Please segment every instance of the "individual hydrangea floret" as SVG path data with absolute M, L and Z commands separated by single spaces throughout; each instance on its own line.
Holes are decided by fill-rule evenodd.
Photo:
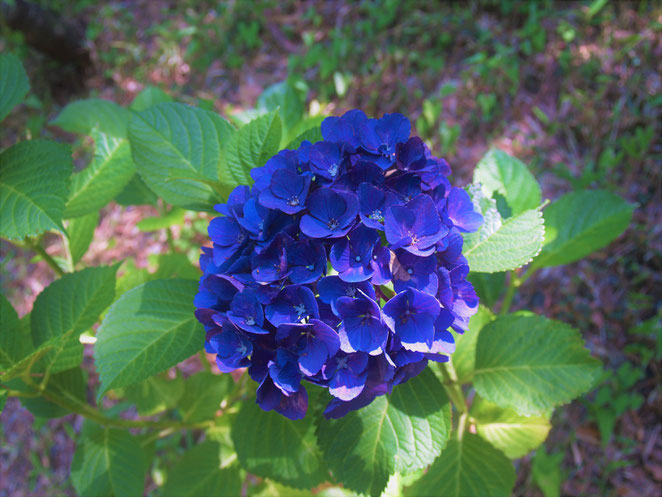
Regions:
M 447 181 L 450 170 L 445 160 L 433 156 L 420 137 L 410 137 L 411 125 L 402 114 L 388 114 L 379 119 L 371 119 L 358 109 L 337 117 L 326 118 L 321 125 L 323 140 L 316 143 L 302 142 L 297 150 L 283 150 L 250 173 L 254 185 L 236 187 L 226 203 L 215 206 L 220 215 L 211 221 L 208 230 L 212 247 L 203 247 L 199 265 L 203 272 L 195 302 L 196 316 L 206 330 L 205 350 L 216 355 L 217 364 L 222 373 L 244 368 L 258 385 L 255 401 L 265 410 L 274 410 L 291 419 L 303 418 L 308 408 L 307 384 L 328 389 L 329 401 L 323 415 L 335 419 L 366 405 L 422 372 L 430 360 L 444 363 L 455 348 L 454 333 L 463 333 L 478 307 L 478 297 L 467 278 L 469 268 L 462 252 L 463 234 L 477 230 L 483 221 L 466 192 Z

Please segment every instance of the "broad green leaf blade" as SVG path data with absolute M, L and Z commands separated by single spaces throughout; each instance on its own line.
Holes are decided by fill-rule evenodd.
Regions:
M 431 371 L 426 369 L 418 376 L 401 385 L 395 387 L 391 395 L 377 397 L 372 403 L 337 420 L 321 421 L 318 431 L 319 442 L 327 462 L 335 477 L 346 487 L 361 493 L 379 496 L 386 486 L 391 474 L 398 472 L 406 473 L 427 466 L 442 453 L 451 431 L 451 413 L 450 404 L 439 381 Z
M 578 331 L 564 323 L 531 314 L 523 315 L 515 314 L 501 317 L 486 325 L 481 331 L 477 342 L 475 368 L 473 380 L 477 392 L 484 398 L 502 407 L 511 407 L 520 414 L 529 415 L 541 413 L 575 398 L 588 390 L 601 370 L 600 362 L 590 356 Z
M 477 313 L 472 316 L 470 320 L 468 330 L 462 335 L 456 335 L 456 348 L 454 352 L 450 357 L 451 362 L 456 372 L 459 383 L 466 383 L 473 373 L 475 365 L 476 345 L 479 334 L 484 326 L 494 319 L 494 314 L 487 308 L 480 304 Z
M 547 454 L 545 447 L 541 447 L 535 454 L 532 460 L 532 480 L 542 491 L 545 497 L 559 497 L 561 494 L 561 486 L 564 480 L 561 469 L 561 465 L 564 456 L 563 452 L 559 452 Z
M 184 223 L 184 218 L 186 214 L 185 210 L 174 207 L 171 210 L 162 216 L 147 217 L 140 220 L 136 225 L 139 230 L 144 232 L 155 231 L 167 228 L 174 225 L 180 225 Z
M 490 273 L 473 273 L 473 272 L 468 275 L 467 279 L 473 286 L 480 299 L 480 302 L 490 309 L 496 304 L 506 288 L 506 272 Z
M 220 407 L 220 404 L 233 387 L 233 381 L 231 375 L 224 374 L 216 375 L 210 372 L 199 372 L 186 380 L 184 383 L 184 394 L 179 404 L 182 420 L 186 422 L 197 422 L 205 420 L 213 419 L 216 412 Z
M 0 294 L 0 368 L 4 371 L 8 370 L 25 357 L 33 350 L 33 346 L 32 339 L 29 333 L 25 333 L 20 321 L 17 313 L 4 295 Z
M 313 418 L 310 414 L 303 419 L 295 421 L 288 419 L 274 411 L 265 412 L 253 401 L 247 400 L 242 405 L 232 427 L 231 435 L 239 461 L 246 470 L 255 475 L 275 480 L 292 487 L 309 489 L 328 479 L 328 474 L 325 470 L 326 464 L 317 445 Z
M 249 174 L 251 169 L 263 166 L 267 160 L 278 152 L 282 133 L 279 114 L 275 111 L 258 118 L 248 123 L 233 134 L 227 144 L 223 146 L 223 156 L 219 177 L 221 182 L 232 187 L 239 185 L 249 185 L 253 182 Z
M 0 391 L 0 414 L 1 414 L 3 410 L 6 403 L 7 397 L 8 397 L 7 392 L 7 391 L 2 390 L 4 391 Z
M 49 394 L 80 405 L 86 405 L 85 392 L 86 382 L 81 368 L 75 366 L 75 368 L 56 373 L 51 375 L 45 390 L 45 394 Z M 28 409 L 34 416 L 45 418 L 56 418 L 64 416 L 72 412 L 50 401 L 43 397 L 25 397 L 21 399 L 22 405 Z M 14 380 L 23 384 L 20 386 L 15 386 L 12 381 L 11 387 L 18 390 L 27 391 L 32 389 L 19 380 Z
M 217 442 L 207 440 L 185 452 L 168 473 L 167 480 L 162 493 L 163 497 L 218 496 L 237 496 L 241 495 L 242 480 L 240 478 L 238 466 L 222 467 L 221 453 L 223 449 L 222 445 Z
M 68 193 L 69 181 L 73 165 L 68 145 L 42 140 L 31 140 L 21 142 L 0 153 L 0 235 L 10 239 L 18 239 L 51 230 L 65 231 L 61 222 Z
M 125 293 L 109 309 L 98 331 L 94 354 L 96 367 L 100 377 L 101 387 L 98 395 L 99 399 L 111 388 L 131 385 L 169 368 L 192 355 L 203 346 L 204 332 L 194 315 L 193 299 L 197 291 L 197 282 L 190 280 L 170 279 L 150 281 Z
M 99 222 L 100 216 L 98 210 L 87 215 L 70 220 L 67 226 L 68 241 L 69 249 L 72 259 L 74 266 L 80 261 L 87 251 L 91 242 L 94 237 L 95 230 Z
M 0 122 L 4 119 L 15 106 L 22 102 L 30 87 L 29 80 L 21 63 L 17 56 L 11 53 L 0 54 Z
M 306 93 L 300 90 L 289 81 L 283 81 L 267 87 L 257 100 L 257 108 L 267 112 L 278 111 L 285 135 L 301 121 L 304 112 L 304 108 Z
M 502 453 L 480 437 L 470 433 L 464 433 L 462 440 L 452 439 L 441 455 L 428 470 L 426 474 L 404 493 L 409 497 L 430 496 L 459 497 L 506 497 L 510 496 L 516 477 L 515 470 L 511 461 Z
M 72 176 L 71 181 L 70 195 L 66 205 L 64 216 L 68 218 L 73 218 L 96 212 L 103 207 L 124 189 L 135 173 L 135 166 L 131 157 L 130 147 L 127 139 L 116 138 L 99 132 L 95 129 L 90 133 L 95 143 L 95 155 L 90 165 Z
M 210 184 L 218 183 L 222 152 L 221 147 L 229 141 L 234 129 L 226 120 L 214 113 L 176 103 L 161 103 L 139 113 L 133 115 L 129 127 L 129 136 L 134 161 L 142 178 L 149 188 L 168 203 L 192 210 L 211 210 L 213 205 L 222 199 Z
M 90 135 L 93 129 L 97 128 L 100 132 L 118 138 L 127 138 L 127 128 L 131 114 L 128 110 L 111 101 L 93 98 L 78 101 L 68 104 L 50 124 L 57 126 L 66 131 L 77 134 Z
M 323 140 L 321 129 L 321 123 L 325 117 L 321 116 L 313 118 L 309 118 L 303 121 L 290 132 L 296 137 L 284 148 L 294 150 L 298 149 L 303 141 L 308 141 L 314 144 L 315 143 Z
M 136 172 L 121 192 L 115 197 L 115 201 L 122 206 L 141 205 L 152 205 L 156 206 L 158 198 L 147 186 Z
M 164 91 L 156 87 L 147 85 L 140 93 L 138 93 L 130 105 L 130 109 L 136 112 L 140 112 L 160 103 L 172 102 L 173 98 Z
M 137 268 L 133 259 L 128 259 L 121 267 L 122 276 L 117 280 L 116 291 L 116 298 L 118 298 L 127 291 L 149 281 L 158 279 L 175 278 L 189 279 L 198 281 L 200 277 L 200 270 L 192 265 L 185 254 L 177 253 L 165 253 L 167 254 L 151 255 L 147 257 L 150 264 L 150 269 L 154 267 L 155 271 L 151 272 L 146 268 Z
M 540 206 L 542 197 L 539 184 L 523 162 L 499 149 L 491 149 L 478 163 L 474 171 L 473 180 L 475 184 L 480 183 L 484 194 L 491 199 L 495 193 L 501 194 L 505 199 L 513 215 L 517 215 L 529 210 L 533 210 Z
M 628 203 L 618 196 L 609 192 L 600 190 L 574 192 L 564 195 L 545 209 L 544 214 L 546 232 L 544 245 L 540 254 L 533 262 L 532 267 L 542 267 L 566 264 L 576 261 L 595 251 L 604 247 L 619 236 L 630 224 L 634 206 Z
M 166 379 L 160 376 L 154 376 L 144 381 L 126 388 L 124 392 L 126 398 L 134 404 L 141 416 L 149 416 L 165 410 L 175 408 L 184 393 L 184 380 L 179 376 L 172 380 Z
M 68 273 L 48 286 L 36 299 L 31 317 L 31 326 L 34 343 L 38 346 L 55 337 L 66 337 L 73 336 L 77 339 L 80 334 L 93 326 L 101 314 L 113 301 L 115 285 L 115 275 L 119 265 L 103 267 L 90 267 L 75 273 Z
M 502 408 L 488 401 L 476 396 L 471 407 L 470 414 L 475 420 L 478 435 L 485 439 L 511 459 L 520 458 L 543 443 L 547 436 L 551 427 L 549 415 L 535 416 L 523 416 L 508 408 Z
M 477 189 L 473 188 L 471 192 L 474 198 L 474 204 L 484 216 L 484 222 L 477 232 L 464 235 L 464 243 L 463 254 L 467 258 L 471 272 L 485 272 L 490 273 L 510 270 L 523 266 L 532 260 L 540 250 L 543 242 L 545 232 L 541 212 L 537 210 L 528 210 L 504 220 L 499 213 L 493 200 L 477 198 Z
M 71 479 L 74 486 L 79 495 L 87 497 L 134 497 L 143 495 L 144 487 L 144 481 L 147 465 L 142 449 L 135 437 L 127 431 L 104 428 L 94 431 L 88 436 L 81 436 L 77 443 L 71 466 Z

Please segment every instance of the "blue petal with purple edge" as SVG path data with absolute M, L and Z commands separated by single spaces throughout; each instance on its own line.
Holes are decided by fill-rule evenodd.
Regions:
M 373 229 L 360 225 L 351 232 L 347 238 L 343 238 L 334 243 L 331 249 L 329 259 L 334 269 L 339 272 L 339 276 L 343 281 L 354 282 L 363 281 L 368 279 L 373 275 L 373 270 L 371 264 L 373 250 L 380 240 L 378 233 Z
M 308 205 L 308 214 L 303 215 L 300 222 L 301 232 L 312 238 L 338 238 L 346 235 L 353 225 L 358 214 L 358 200 L 356 195 L 347 192 L 335 191 L 329 188 L 321 188 L 310 194 Z
M 299 369 L 296 355 L 284 349 L 277 349 L 275 360 L 269 362 L 269 374 L 277 388 L 279 388 L 285 395 L 289 395 L 298 391 L 300 387 L 301 373 Z
M 341 345 L 348 344 L 350 348 L 345 347 L 342 351 L 349 352 L 360 351 L 375 355 L 381 354 L 385 348 L 388 335 L 388 329 L 382 321 L 380 309 L 376 302 L 365 297 L 360 298 L 340 297 L 336 303 L 337 311 L 342 320 L 342 326 L 339 331 Z
M 319 308 L 313 292 L 307 286 L 291 285 L 284 288 L 278 295 L 271 304 L 267 305 L 265 312 L 267 320 L 275 327 L 288 323 L 300 323 L 309 318 L 319 318 Z
M 384 217 L 387 209 L 392 205 L 397 204 L 397 199 L 393 194 L 366 182 L 360 184 L 357 192 L 360 206 L 360 216 L 361 220 L 365 226 L 384 231 Z
M 253 278 L 258 282 L 268 283 L 283 279 L 289 274 L 286 249 L 293 241 L 287 234 L 279 234 L 274 238 L 270 244 L 259 253 L 253 255 L 251 259 L 252 273 Z
M 428 352 L 434 339 L 434 324 L 442 308 L 437 299 L 430 295 L 414 289 L 409 288 L 390 299 L 383 307 L 383 318 L 388 327 L 396 334 L 405 348 L 412 351 L 423 352 Z
M 321 279 L 318 284 L 319 298 L 323 303 L 330 304 L 335 313 L 335 303 L 338 298 L 345 296 L 355 298 L 360 297 L 362 292 L 374 301 L 376 297 L 374 286 L 367 281 L 359 282 L 347 282 L 343 281 L 337 276 L 329 276 Z
M 268 411 L 273 410 L 288 418 L 293 420 L 302 419 L 306 414 L 308 402 L 308 397 L 305 388 L 301 387 L 296 393 L 286 396 L 276 387 L 271 378 L 267 376 L 260 385 L 256 393 L 256 402 L 263 410 Z
M 309 159 L 312 171 L 316 174 L 328 179 L 332 180 L 339 176 L 342 172 L 342 167 L 344 159 L 341 149 L 338 144 L 327 142 L 317 142 L 312 148 L 309 155 Z
M 297 284 L 311 283 L 318 280 L 326 271 L 327 265 L 327 259 L 326 252 L 323 245 L 312 240 L 304 240 L 295 243 L 288 248 L 287 255 L 287 259 L 288 265 L 291 271 L 289 278 L 292 283 Z
M 247 332 L 261 334 L 268 334 L 268 330 L 263 329 L 264 319 L 264 315 L 262 307 L 256 296 L 254 291 L 246 288 L 243 292 L 236 294 L 231 304 L 231 310 L 227 314 L 228 319 L 237 327 Z
M 438 285 L 438 279 L 435 271 L 437 267 L 437 260 L 435 256 L 421 257 L 412 254 L 399 248 L 392 263 L 392 273 L 394 289 L 398 293 L 409 287 L 415 288 L 429 294 L 434 295 L 437 293 Z
M 270 209 L 277 209 L 288 214 L 295 214 L 305 209 L 306 199 L 310 185 L 311 178 L 309 173 L 302 175 L 286 169 L 274 171 L 269 187 L 265 189 L 260 193 L 258 198 L 261 205 Z
M 474 210 L 474 206 L 468 193 L 461 188 L 453 187 L 450 192 L 447 203 L 448 216 L 455 226 L 462 232 L 474 232 L 482 225 L 483 221 L 482 215 Z

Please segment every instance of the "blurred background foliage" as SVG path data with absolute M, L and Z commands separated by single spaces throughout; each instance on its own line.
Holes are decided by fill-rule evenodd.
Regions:
M 493 145 L 526 161 L 542 183 L 544 197 L 552 199 L 569 190 L 596 187 L 609 189 L 638 205 L 631 228 L 610 247 L 576 264 L 541 270 L 513 304 L 580 327 L 594 354 L 605 362 L 605 374 L 589 397 L 557 411 L 546 446 L 519 462 L 516 495 L 659 495 L 662 473 L 661 329 L 662 325 L 662 145 L 660 138 L 662 99 L 662 8 L 659 2 L 590 0 L 579 2 L 490 0 L 450 3 L 422 0 L 302 1 L 94 0 L 1 0 L 0 5 L 0 50 L 17 53 L 28 70 L 33 89 L 23 107 L 6 119 L 0 132 L 0 147 L 24 138 L 49 137 L 72 142 L 81 165 L 90 154 L 90 145 L 48 124 L 66 104 L 78 98 L 99 97 L 127 105 L 140 91 L 153 86 L 155 98 L 170 97 L 217 111 L 237 121 L 269 105 L 268 95 L 257 99 L 271 85 L 289 79 L 298 93 L 292 97 L 312 116 L 334 114 L 357 107 L 374 116 L 397 111 L 411 117 L 418 134 L 452 165 L 456 184 L 466 184 L 477 161 Z M 81 430 L 81 420 L 71 416 L 51 421 L 35 418 L 11 400 L 2 414 L 0 441 L 0 495 L 74 495 L 68 476 L 75 432 Z M 153 271 L 160 252 L 170 243 L 194 261 L 208 222 L 207 216 L 153 204 L 126 209 L 114 204 L 105 208 L 85 262 L 99 264 L 131 256 L 130 263 Z M 22 315 L 28 312 L 37 293 L 53 279 L 50 269 L 32 254 L 2 242 L 1 279 L 3 291 Z M 151 471 L 148 491 L 157 490 L 173 452 L 157 445 L 156 454 L 164 454 Z M 69 43 L 57 54 L 42 39 L 63 34 Z M 182 450 L 195 443 L 190 434 L 166 441 Z M 33 23 L 16 21 L 16 9 L 30 7 Z M 55 236 L 47 249 L 54 258 L 63 250 Z M 48 28 L 35 33 L 35 18 Z M 86 355 L 85 366 L 94 373 L 92 358 Z

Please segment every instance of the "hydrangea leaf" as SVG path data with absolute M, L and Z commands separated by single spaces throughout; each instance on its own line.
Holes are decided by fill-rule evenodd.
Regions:
M 78 367 L 59 372 L 51 375 L 44 393 L 67 399 L 67 401 L 83 405 L 87 404 L 85 396 L 86 392 L 86 379 L 83 374 L 83 370 Z M 71 413 L 71 411 L 51 402 L 43 397 L 25 397 L 21 399 L 21 404 L 26 408 L 35 416 L 43 418 L 56 418 L 64 416 Z M 33 390 L 20 380 L 17 379 L 9 383 L 10 387 L 17 390 L 28 391 Z
M 149 85 L 142 90 L 142 91 L 138 93 L 129 106 L 130 109 L 136 112 L 140 112 L 160 103 L 172 102 L 173 98 L 167 93 L 159 88 Z
M 481 184 L 482 191 L 489 198 L 493 198 L 495 193 L 503 195 L 513 215 L 520 214 L 528 210 L 536 209 L 541 203 L 542 196 L 539 184 L 523 162 L 499 149 L 491 149 L 478 163 L 474 171 L 473 180 L 474 184 Z
M 326 464 L 317 444 L 313 416 L 309 415 L 303 419 L 293 421 L 273 411 L 264 411 L 254 402 L 248 400 L 243 403 L 232 427 L 232 438 L 239 461 L 246 470 L 258 476 L 269 478 L 295 488 L 309 489 L 327 480 Z
M 15 106 L 22 102 L 30 87 L 29 81 L 24 69 L 18 57 L 11 53 L 5 53 L 0 55 L 0 122 L 4 119 Z
M 477 433 L 512 460 L 523 456 L 543 443 L 551 428 L 549 413 L 538 416 L 523 416 L 511 409 L 501 407 L 477 396 L 472 403 L 470 414 L 475 420 Z
M 548 454 L 544 446 L 537 450 L 532 460 L 531 474 L 533 482 L 540 488 L 545 497 L 560 497 L 562 484 L 565 479 L 561 469 L 561 465 L 565 454 L 561 451 Z
M 136 226 L 139 230 L 144 232 L 155 231 L 167 228 L 171 226 L 184 224 L 184 219 L 186 214 L 185 210 L 174 207 L 165 214 L 161 216 L 145 217 L 138 222 Z
M 4 295 L 0 294 L 0 368 L 6 371 L 15 365 L 15 364 L 28 355 L 33 348 L 32 340 L 30 336 L 25 334 L 16 311 Z
M 156 205 L 158 198 L 146 185 L 138 173 L 135 173 L 119 194 L 114 199 L 117 203 L 123 206 L 140 205 Z
M 494 319 L 494 315 L 489 309 L 482 305 L 480 305 L 476 314 L 470 318 L 468 330 L 462 335 L 456 335 L 456 347 L 454 352 L 450 357 L 451 362 L 456 372 L 459 383 L 466 383 L 473 373 L 475 365 L 476 345 L 479 334 L 484 326 Z
M 461 441 L 456 439 L 451 440 L 442 454 L 430 467 L 425 475 L 406 491 L 405 495 L 413 497 L 426 495 L 442 495 L 446 497 L 507 497 L 511 494 L 515 481 L 516 474 L 512 462 L 501 452 L 479 436 L 469 433 L 465 433 Z
M 591 356 L 577 330 L 566 324 L 529 313 L 503 316 L 484 326 L 478 338 L 473 381 L 477 392 L 484 398 L 502 407 L 509 407 L 524 415 L 538 414 L 561 404 L 566 403 L 590 389 L 601 370 L 600 362 Z
M 128 110 L 111 101 L 102 99 L 92 98 L 69 103 L 50 124 L 57 126 L 66 131 L 77 134 L 90 135 L 93 129 L 97 128 L 99 132 L 118 138 L 126 138 L 128 125 L 131 114 Z
M 481 303 L 490 308 L 491 308 L 496 304 L 506 288 L 506 272 L 488 273 L 483 273 L 471 272 L 466 279 L 471 282 L 479 298 Z
M 144 381 L 126 388 L 124 392 L 126 398 L 136 406 L 138 413 L 142 416 L 149 416 L 165 410 L 175 408 L 184 393 L 184 380 L 179 376 L 172 380 L 164 378 L 160 376 L 153 376 Z
M 482 194 L 475 186 L 470 191 L 473 198 L 475 207 L 479 209 L 484 218 L 484 222 L 477 232 L 464 235 L 464 242 L 463 253 L 467 259 L 472 272 L 484 272 L 491 273 L 510 270 L 523 266 L 532 260 L 539 252 L 543 242 L 545 231 L 541 212 L 537 209 L 527 210 L 504 220 L 497 209 L 496 201 L 482 197 Z
M 287 132 L 292 129 L 301 121 L 304 111 L 304 107 L 306 94 L 300 90 L 288 81 L 283 81 L 267 87 L 257 100 L 257 109 L 269 112 L 278 111 L 283 128 L 283 135 L 287 135 Z
M 127 139 L 116 138 L 100 132 L 95 128 L 91 133 L 95 146 L 94 158 L 86 168 L 72 175 L 69 198 L 66 205 L 64 218 L 75 218 L 97 211 L 103 207 L 124 189 L 135 173 L 135 166 L 131 157 L 130 147 Z
M 72 261 L 74 265 L 78 263 L 87 251 L 94 236 L 95 230 L 99 222 L 100 216 L 98 210 L 83 216 L 70 220 L 67 226 L 68 243 Z
M 53 373 L 78 366 L 82 360 L 83 345 L 79 342 L 80 334 L 90 328 L 97 320 L 101 314 L 114 300 L 115 276 L 118 265 L 105 267 L 91 267 L 75 273 L 68 273 L 48 286 L 36 299 L 31 316 L 31 326 L 33 341 L 37 348 L 47 343 L 55 343 L 55 350 L 51 351 L 35 365 L 35 371 L 48 369 Z
M 192 355 L 203 346 L 204 332 L 194 315 L 193 298 L 197 290 L 197 283 L 191 280 L 177 279 L 162 279 L 147 282 L 123 294 L 109 309 L 98 331 L 94 355 L 101 382 L 100 397 L 111 388 L 131 385 L 167 369 Z
M 223 147 L 223 158 L 220 170 L 220 181 L 224 184 L 233 187 L 239 185 L 248 185 L 253 183 L 249 173 L 251 169 L 263 166 L 267 160 L 278 152 L 282 133 L 281 121 L 276 110 L 251 121 L 234 133 Z
M 0 391 L 0 414 L 1 414 L 4 408 L 8 396 L 7 391 L 3 390 L 4 391 Z
M 42 140 L 30 140 L 18 143 L 0 153 L 0 235 L 10 239 L 18 239 L 51 230 L 65 231 L 61 222 L 68 193 L 69 181 L 73 165 L 68 145 Z
M 111 495 L 118 497 L 133 497 L 144 494 L 144 480 L 147 467 L 147 462 L 142 449 L 135 437 L 129 431 L 114 429 L 102 428 L 93 431 L 89 435 L 79 437 L 71 465 L 71 480 L 78 494 L 91 497 L 105 497 Z
M 634 206 L 613 193 L 600 190 L 574 192 L 564 195 L 544 210 L 546 232 L 545 241 L 541 252 L 531 266 L 536 268 L 566 264 L 576 261 L 597 250 L 604 247 L 619 236 L 630 224 Z
M 223 449 L 221 444 L 214 441 L 207 440 L 195 446 L 184 453 L 168 472 L 167 480 L 162 492 L 163 497 L 175 497 L 223 495 L 232 496 L 241 494 L 242 480 L 237 466 L 222 467 L 221 453 Z
M 129 137 L 134 161 L 142 178 L 149 188 L 168 203 L 192 210 L 209 210 L 220 198 L 213 185 L 218 183 L 221 159 L 221 147 L 229 141 L 234 129 L 225 119 L 215 113 L 177 103 L 160 103 L 132 116 L 129 126 Z
M 418 376 L 401 385 L 395 386 L 391 395 L 377 397 L 372 403 L 337 420 L 321 421 L 318 431 L 318 436 L 325 458 L 335 477 L 346 487 L 361 493 L 379 496 L 386 486 L 391 474 L 397 472 L 406 473 L 427 466 L 442 453 L 451 431 L 451 406 L 438 379 L 428 368 Z
M 314 144 L 324 139 L 321 132 L 321 123 L 323 120 L 323 116 L 318 116 L 316 117 L 312 117 L 302 121 L 296 127 L 290 131 L 290 135 L 296 137 L 286 145 L 285 149 L 297 150 L 303 141 L 308 141 Z
M 233 387 L 233 381 L 231 375 L 216 375 L 210 372 L 200 372 L 189 378 L 184 383 L 184 393 L 179 404 L 179 409 L 183 421 L 188 422 L 197 422 L 213 418 L 221 403 Z

